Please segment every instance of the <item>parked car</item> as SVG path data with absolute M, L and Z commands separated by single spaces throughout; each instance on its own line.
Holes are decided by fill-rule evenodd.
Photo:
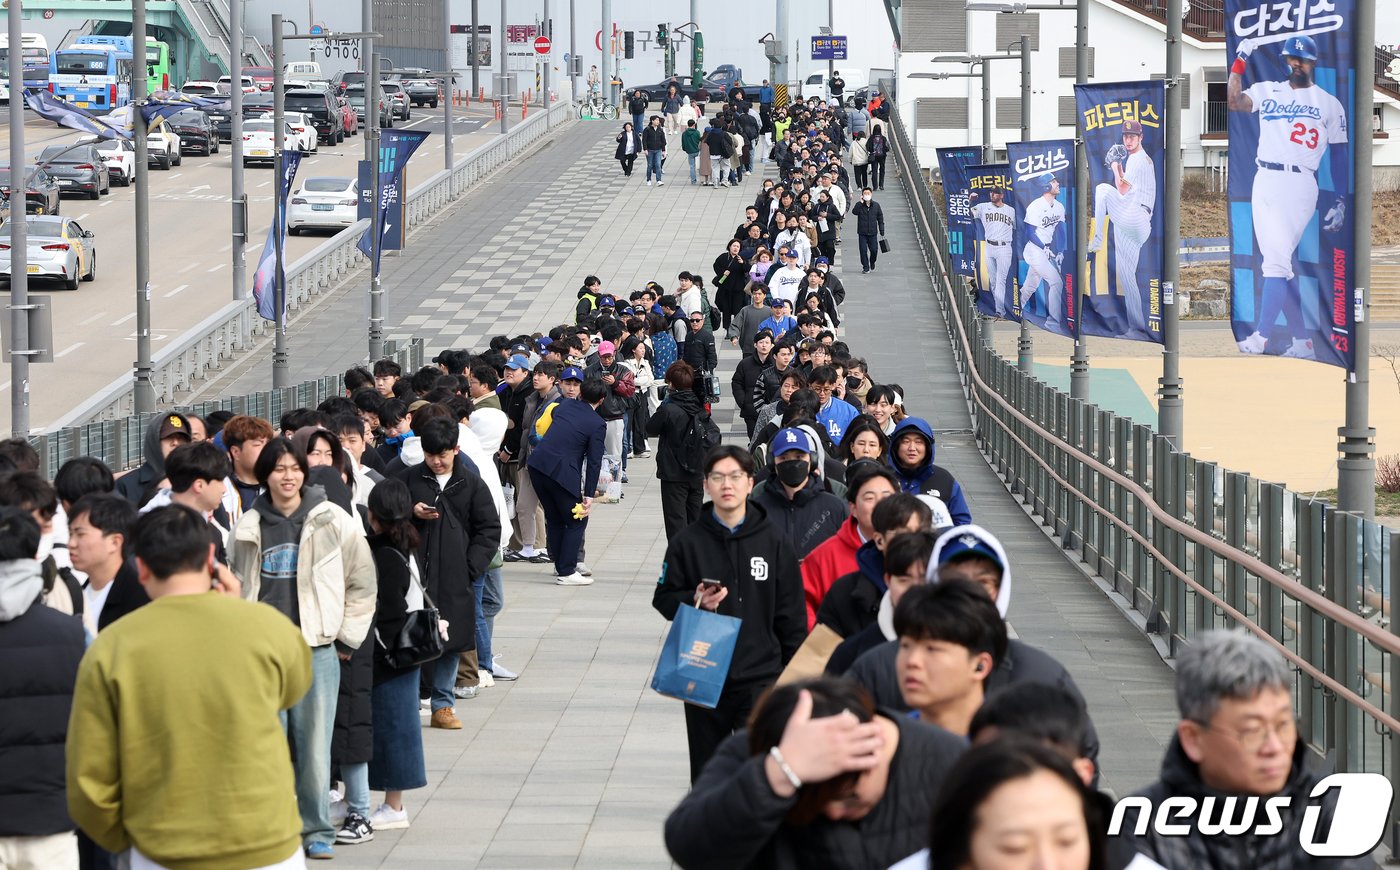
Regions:
M 411 113 L 411 108 L 408 96 L 403 88 L 398 82 L 390 81 L 383 81 L 381 87 L 385 101 L 391 108 L 393 116 L 406 121 L 410 119 Z
M 47 146 L 36 159 L 36 164 L 57 181 L 61 191 L 83 194 L 94 201 L 110 191 L 110 177 L 105 162 L 92 144 L 64 145 Z
M 356 86 L 363 87 L 366 80 L 364 71 L 349 70 L 337 73 L 331 80 L 331 84 L 334 89 L 343 93 L 348 89 Z
M 334 94 L 333 99 L 340 109 L 344 123 L 344 128 L 347 135 L 356 135 L 360 126 L 359 112 L 349 102 L 344 95 Z
M 275 72 L 272 67 L 252 66 L 254 67 L 243 67 L 243 75 L 251 77 L 260 91 L 267 92 L 271 90 L 274 82 Z
M 285 112 L 284 121 L 293 134 L 297 144 L 297 148 L 304 154 L 315 154 L 318 149 L 318 137 L 314 126 L 308 117 L 298 112 Z M 274 114 L 270 111 L 259 116 L 258 120 L 270 122 L 274 121 Z
M 407 95 L 411 105 L 421 105 L 436 108 L 439 102 L 439 86 L 437 81 L 430 79 L 417 78 L 401 80 L 400 84 Z
M 58 183 L 46 172 L 38 167 L 25 167 L 26 190 L 25 195 L 25 210 L 27 214 L 42 215 L 58 215 L 60 210 L 60 189 Z M 9 166 L 0 166 L 0 196 L 8 200 L 11 195 L 11 174 Z
M 244 94 L 250 94 L 257 93 L 261 90 L 256 84 L 251 76 L 244 74 L 239 77 L 242 84 L 241 89 Z M 232 77 L 229 75 L 224 75 L 219 78 L 217 83 L 220 94 L 228 94 L 232 92 Z
M 106 165 L 112 182 L 122 186 L 130 186 L 134 181 L 136 165 L 136 157 L 134 145 L 128 140 L 102 138 L 93 143 Z
M 218 85 L 214 82 L 199 80 L 201 81 L 188 81 L 180 87 L 180 93 L 185 94 L 199 96 L 215 96 L 223 94 Z
M 803 79 L 800 96 L 803 101 L 816 97 L 824 101 L 829 101 L 830 97 L 827 85 L 828 81 L 828 74 L 824 71 L 811 73 Z M 845 85 L 843 91 L 843 105 L 853 105 L 856 94 L 869 85 L 867 74 L 864 70 L 853 69 L 839 70 Z
M 363 86 L 352 85 L 345 92 L 345 96 L 348 102 L 357 112 L 362 126 L 368 114 L 365 108 L 366 92 Z M 393 115 L 386 101 L 381 97 L 379 101 L 379 127 L 384 128 L 391 128 L 393 124 Z
M 79 281 L 91 281 L 95 279 L 96 255 L 93 233 L 82 228 L 75 220 L 55 215 L 25 217 L 27 233 L 26 258 L 26 272 L 30 280 L 55 279 L 61 281 L 64 289 L 77 290 Z M 11 272 L 11 252 L 8 240 L 0 245 L 0 282 L 8 286 Z
M 245 121 L 243 125 L 243 163 L 245 167 L 255 163 L 266 163 L 275 167 L 276 153 L 273 135 L 274 123 L 270 120 L 253 119 Z M 297 150 L 299 146 L 295 136 L 290 127 L 284 123 L 283 130 L 284 139 L 282 146 L 284 150 Z
M 675 83 L 681 96 L 693 96 L 697 89 L 691 84 L 692 78 L 688 76 L 682 78 L 678 76 L 676 81 L 668 80 L 657 84 L 645 85 L 624 84 L 624 90 L 629 96 L 634 89 L 640 88 L 651 103 L 649 111 L 660 112 L 661 103 L 665 96 L 670 85 Z M 730 82 L 714 78 L 704 78 L 704 86 L 709 94 L 712 102 L 722 101 L 727 95 Z
M 345 137 L 343 117 L 338 106 L 334 103 L 329 89 L 304 89 L 288 91 L 284 96 L 284 110 L 301 112 L 310 116 L 321 140 L 330 145 L 342 143 Z
M 191 108 L 181 111 L 167 118 L 167 123 L 179 136 L 182 153 L 189 151 L 197 151 L 206 155 L 217 153 L 219 149 L 219 137 L 208 115 L 203 110 Z
M 329 229 L 338 230 L 354 225 L 358 219 L 358 207 L 359 191 L 357 179 L 345 177 L 310 177 L 291 196 L 287 214 L 288 232 L 295 236 L 305 229 Z
M 324 78 L 319 62 L 311 61 L 295 61 L 284 64 L 283 74 L 287 78 L 305 78 L 320 79 Z
M 163 121 L 150 130 L 147 137 L 148 165 L 167 171 L 173 166 L 182 165 L 182 144 L 180 136 Z

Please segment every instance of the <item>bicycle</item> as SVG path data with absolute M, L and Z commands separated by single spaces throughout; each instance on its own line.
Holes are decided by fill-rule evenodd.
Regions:
M 618 116 L 617 107 L 603 101 L 601 97 L 595 94 L 589 96 L 587 100 L 580 105 L 580 118 L 594 117 L 606 120 L 615 120 Z

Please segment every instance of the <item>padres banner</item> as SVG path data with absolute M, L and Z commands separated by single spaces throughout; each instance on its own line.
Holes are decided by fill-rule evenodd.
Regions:
M 1078 288 L 1074 286 L 1074 269 L 1078 248 L 1073 225 L 1074 203 L 1074 141 L 1066 139 L 1011 143 L 1007 147 L 1017 217 L 1013 246 L 1020 259 L 1017 270 L 1020 288 L 1022 318 L 1050 332 L 1073 338 L 1078 337 L 1077 302 Z
M 1018 260 L 1013 242 L 1018 215 L 1011 201 L 1011 180 L 1009 164 L 989 164 L 968 167 L 968 197 L 973 232 L 975 237 L 974 280 L 978 310 L 985 315 L 1015 321 L 1021 321 L 1021 304 L 1016 280 Z
M 981 153 L 979 148 L 959 147 L 937 149 L 940 176 L 945 198 L 948 221 L 949 253 L 955 274 L 971 277 L 974 273 L 972 242 L 973 236 L 969 212 L 967 175 L 966 170 L 968 166 L 981 161 Z
M 1081 314 L 1080 334 L 1162 343 L 1162 280 L 1164 261 L 1161 202 L 1164 138 L 1162 120 L 1166 86 L 1162 81 L 1076 85 L 1076 106 L 1084 124 L 1090 183 L 1090 212 L 1089 239 L 1085 249 L 1088 265 Z
M 1228 79 L 1229 180 L 1233 332 L 1241 352 L 1309 359 L 1350 369 L 1354 366 L 1353 241 L 1349 220 L 1354 209 L 1349 126 L 1369 135 L 1371 118 L 1353 119 L 1356 87 L 1371 87 L 1373 58 L 1371 46 L 1356 46 L 1350 29 L 1356 0 L 1277 0 L 1267 3 L 1226 0 L 1227 57 L 1233 62 Z

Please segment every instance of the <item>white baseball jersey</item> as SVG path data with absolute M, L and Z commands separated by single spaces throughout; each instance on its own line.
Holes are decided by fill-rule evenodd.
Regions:
M 1036 236 L 1043 245 L 1049 244 L 1054 238 L 1056 227 L 1065 221 L 1066 215 L 1064 207 L 1057 199 L 1048 200 L 1042 196 L 1037 198 L 1027 207 L 1024 222 L 1034 228 Z
M 1123 196 L 1127 203 L 1134 206 L 1144 206 L 1150 215 L 1155 206 L 1156 197 L 1155 168 L 1152 159 L 1142 148 L 1128 156 L 1122 170 L 1124 179 L 1131 185 L 1131 189 Z
M 972 212 L 973 218 L 981 222 L 983 233 L 982 238 L 989 242 L 1008 243 L 1013 240 L 1015 219 L 1015 209 L 1004 202 L 999 206 L 990 202 L 984 202 L 973 207 Z
M 1259 117 L 1260 129 L 1256 156 L 1259 161 L 1296 166 L 1316 172 L 1327 145 L 1348 142 L 1346 113 L 1338 99 L 1317 85 L 1295 90 L 1288 81 L 1269 81 L 1255 83 L 1245 91 Z

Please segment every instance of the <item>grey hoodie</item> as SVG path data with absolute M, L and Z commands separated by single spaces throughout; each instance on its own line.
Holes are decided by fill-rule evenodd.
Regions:
M 284 516 L 274 507 L 266 492 L 256 499 L 252 507 L 260 516 L 262 550 L 260 572 L 259 600 L 273 606 L 300 626 L 299 600 L 297 593 L 297 562 L 304 523 L 312 508 L 327 499 L 321 487 L 311 486 L 304 488 L 300 505 L 291 516 Z
M 43 583 L 40 563 L 29 559 L 21 559 L 12 561 L 0 562 L 0 622 L 9 622 L 24 614 L 40 599 Z

